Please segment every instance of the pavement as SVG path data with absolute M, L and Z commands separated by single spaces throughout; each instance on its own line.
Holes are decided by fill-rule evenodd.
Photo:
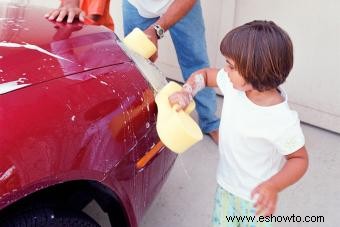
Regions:
M 302 123 L 302 128 L 304 132 L 306 140 L 306 145 L 309 155 L 310 161 L 309 168 L 305 176 L 297 183 L 280 193 L 277 211 L 275 214 L 280 222 L 273 223 L 273 226 L 282 227 L 287 226 L 291 227 L 300 226 L 312 227 L 313 226 L 320 226 L 333 227 L 340 226 L 340 217 L 337 216 L 340 203 L 340 135 L 306 124 Z M 218 156 L 217 145 L 206 135 L 203 140 L 178 157 L 166 183 L 157 197 L 148 210 L 139 227 L 206 227 L 211 226 L 211 216 L 213 208 L 213 202 L 216 185 L 215 175 L 217 166 Z M 110 226 L 106 216 L 99 210 L 96 204 L 92 203 L 86 208 L 86 212 L 100 223 L 102 227 L 106 227 Z M 295 222 L 283 222 L 283 216 L 294 217 Z M 218 113 L 220 113 L 222 98 L 218 97 Z M 318 219 L 325 222 L 304 222 L 305 219 L 314 221 Z

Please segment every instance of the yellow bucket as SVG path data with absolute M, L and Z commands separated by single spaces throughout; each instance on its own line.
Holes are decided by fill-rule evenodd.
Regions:
M 143 31 L 138 28 L 134 28 L 123 40 L 123 42 L 127 47 L 136 52 L 142 56 L 147 59 L 151 57 L 157 50 L 157 49 L 153 42 L 149 39 L 148 38 Z
M 158 108 L 158 112 L 156 128 L 159 136 L 164 145 L 174 152 L 179 153 L 183 152 L 202 139 L 203 135 L 197 123 L 193 120 L 189 114 L 195 109 L 195 103 L 192 101 L 185 111 L 181 111 L 177 112 L 175 108 L 170 105 L 168 98 L 173 93 L 182 89 L 180 85 L 174 82 L 169 82 L 156 96 L 155 100 Z

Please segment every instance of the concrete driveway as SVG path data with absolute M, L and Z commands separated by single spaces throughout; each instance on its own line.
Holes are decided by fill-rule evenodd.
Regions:
M 139 227 L 209 227 L 210 223 L 213 205 L 214 194 L 216 186 L 215 174 L 218 158 L 217 146 L 212 141 L 209 137 L 205 136 L 204 140 L 179 156 L 169 177 L 166 183 L 147 213 Z M 280 194 L 278 209 L 275 216 L 291 216 L 293 215 L 301 217 L 301 223 L 286 222 L 276 223 L 272 226 L 286 227 L 303 226 L 322 226 L 333 227 L 340 226 L 340 219 L 338 216 L 340 204 L 340 135 L 323 130 L 306 124 L 302 124 L 306 139 L 306 145 L 309 153 L 310 161 L 310 166 L 306 175 L 296 184 L 287 189 Z M 105 215 L 101 213 L 93 203 L 85 210 L 91 215 L 104 227 L 110 226 Z M 324 216 L 324 223 L 319 223 L 303 222 L 304 218 L 308 216 Z M 221 97 L 218 102 L 221 103 Z

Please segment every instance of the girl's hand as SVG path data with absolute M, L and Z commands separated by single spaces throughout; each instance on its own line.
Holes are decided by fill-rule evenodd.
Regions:
M 278 197 L 278 193 L 279 191 L 274 185 L 267 181 L 259 185 L 253 190 L 251 194 L 251 198 L 256 200 L 254 206 L 256 209 L 256 215 L 259 215 L 268 216 L 274 213 L 276 206 Z
M 171 105 L 172 106 L 177 105 L 176 110 L 177 111 L 183 110 L 187 108 L 187 107 L 193 99 L 192 95 L 186 91 L 182 90 L 183 91 L 176 92 L 173 94 L 168 97 L 170 98 L 168 98 Z

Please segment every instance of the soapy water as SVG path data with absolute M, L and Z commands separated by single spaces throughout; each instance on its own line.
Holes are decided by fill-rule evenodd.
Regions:
M 54 54 L 38 46 L 26 43 L 24 44 L 15 43 L 3 41 L 1 42 L 0 43 L 0 47 L 17 48 L 24 48 L 34 50 L 45 54 L 53 57 L 59 59 L 71 62 L 73 63 L 72 61 L 64 58 L 60 56 Z
M 108 86 L 108 83 L 104 81 L 100 81 L 101 84 Z
M 0 84 L 0 94 L 3 94 L 20 88 L 25 87 L 30 85 L 29 83 L 25 83 L 25 79 L 27 78 L 19 78 L 18 80 L 4 83 Z
M 186 168 L 181 155 L 179 155 L 177 159 L 180 161 L 181 167 L 182 167 L 184 172 L 188 179 L 189 180 L 191 180 L 191 176 L 190 176 L 188 171 L 187 168 Z
M 13 165 L 3 173 L 0 174 L 0 182 L 3 181 L 4 181 L 10 177 L 15 169 L 15 166 Z
M 167 83 L 167 82 L 164 75 L 163 74 L 150 60 L 146 59 L 142 56 L 131 50 L 123 43 L 121 41 L 117 40 L 118 45 L 122 48 L 122 49 L 134 62 L 134 63 L 140 71 L 145 79 L 147 80 L 156 93 L 160 91 Z

